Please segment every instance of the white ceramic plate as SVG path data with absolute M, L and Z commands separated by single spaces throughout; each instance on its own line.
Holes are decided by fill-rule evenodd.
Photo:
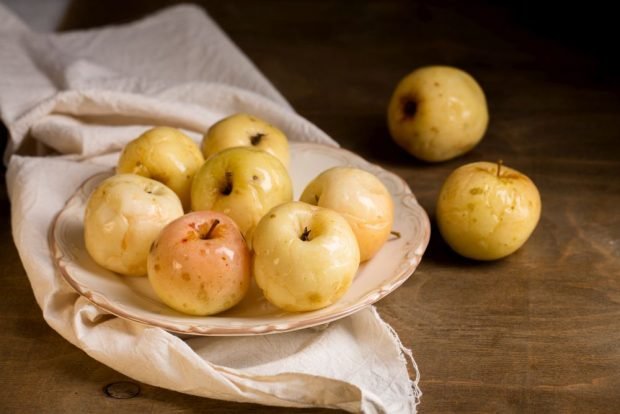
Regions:
M 267 302 L 257 287 L 253 286 L 244 300 L 232 309 L 214 316 L 198 317 L 184 315 L 169 308 L 157 299 L 146 277 L 125 277 L 103 269 L 92 260 L 85 249 L 83 235 L 83 217 L 88 196 L 100 182 L 111 174 L 98 174 L 85 182 L 58 215 L 52 229 L 50 241 L 56 264 L 63 276 L 78 292 L 103 309 L 118 316 L 178 333 L 200 335 L 251 335 L 282 332 L 317 326 L 342 318 L 378 301 L 398 287 L 412 274 L 419 263 L 428 243 L 430 235 L 430 226 L 428 218 L 405 182 L 397 176 L 377 166 L 370 164 L 358 156 L 345 150 L 315 144 L 293 143 L 291 147 L 291 172 L 296 200 L 300 195 L 307 183 L 321 172 L 331 167 L 345 165 L 358 167 L 371 172 L 381 180 L 392 194 L 395 206 L 394 230 L 400 232 L 401 238 L 392 237 L 373 259 L 361 265 L 349 290 L 338 302 L 324 309 L 302 313 L 291 313 L 280 310 Z

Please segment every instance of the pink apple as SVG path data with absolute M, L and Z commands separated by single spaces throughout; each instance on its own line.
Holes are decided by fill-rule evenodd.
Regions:
M 199 211 L 187 214 L 168 224 L 162 231 L 151 247 L 147 262 L 149 280 L 158 297 L 167 305 L 180 312 L 193 315 L 210 315 L 229 309 L 242 300 L 250 286 L 251 268 L 251 256 L 246 243 L 238 227 L 232 219 L 222 213 L 210 211 Z

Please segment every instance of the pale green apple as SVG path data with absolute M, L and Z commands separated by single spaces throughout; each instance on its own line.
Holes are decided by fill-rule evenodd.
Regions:
M 488 112 L 485 95 L 475 79 L 461 69 L 445 66 L 430 66 L 415 70 L 400 81 L 393 94 L 388 107 L 388 126 L 392 137 L 397 144 L 419 159 L 432 162 L 443 161 L 459 156 L 469 151 L 482 139 L 488 125 Z
M 241 146 L 248 146 L 263 150 L 275 156 L 287 167 L 289 163 L 289 149 L 287 137 L 281 130 L 255 116 L 243 113 L 239 113 L 227 117 L 212 125 L 203 138 L 202 145 L 202 153 L 206 159 L 227 148 Z
M 253 269 L 255 280 L 269 302 L 287 311 L 308 311 L 323 308 L 337 301 L 349 288 L 359 266 L 360 258 L 359 248 L 354 234 L 346 220 L 335 211 L 301 202 L 290 202 L 274 208 L 261 219 L 254 233 L 253 242 Z
M 204 159 L 197 145 L 187 136 L 177 129 L 168 127 L 155 127 L 129 143 L 124 148 L 118 160 L 117 173 L 131 173 L 143 176 L 161 182 L 173 190 L 179 197 L 185 209 L 189 209 L 191 183 L 194 175 L 203 163 Z
M 244 236 L 249 240 L 253 229 L 266 212 L 279 204 L 292 200 L 292 182 L 284 165 L 274 156 L 264 151 L 248 147 L 233 147 L 220 152 L 208 159 L 196 174 L 192 185 L 191 198 L 192 211 L 213 210 L 227 214 L 236 222 Z
M 341 214 L 349 223 L 359 243 L 361 262 L 371 259 L 388 239 L 393 225 L 394 208 L 392 198 L 388 190 L 378 178 L 366 171 L 351 167 L 335 167 L 323 172 L 307 185 L 301 196 L 300 201 L 334 210 Z
M 445 241 L 458 253 L 469 258 L 481 260 L 495 260 L 511 254 L 523 245 L 533 232 L 539 220 L 541 211 L 541 199 L 536 185 L 525 175 L 500 163 L 476 162 L 459 167 L 446 179 L 440 191 L 436 212 L 438 227 Z
M 165 185 L 151 179 L 132 174 L 119 174 L 104 180 L 89 197 L 84 218 L 84 236 L 86 249 L 95 262 L 107 269 L 121 274 L 134 276 L 146 274 L 147 258 L 150 246 L 163 227 L 175 219 L 183 215 L 182 205 L 177 195 Z

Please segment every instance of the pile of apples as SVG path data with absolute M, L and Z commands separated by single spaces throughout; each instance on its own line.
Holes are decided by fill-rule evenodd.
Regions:
M 87 250 L 96 263 L 109 270 L 128 276 L 146 275 L 158 297 L 172 308 L 190 315 L 211 315 L 228 309 L 242 301 L 253 278 L 269 302 L 287 311 L 307 311 L 323 308 L 337 301 L 348 290 L 361 262 L 369 260 L 381 249 L 391 232 L 394 213 L 393 199 L 383 184 L 370 173 L 356 168 L 338 167 L 324 171 L 308 184 L 298 201 L 293 201 L 293 189 L 288 170 L 290 156 L 287 137 L 276 127 L 248 114 L 235 114 L 216 123 L 204 135 L 201 148 L 179 130 L 167 127 L 155 127 L 126 145 L 118 161 L 117 174 L 102 182 L 88 200 L 83 231 Z M 512 254 L 527 241 L 540 219 L 541 203 L 539 191 L 529 177 L 500 163 L 475 162 L 459 167 L 443 182 L 435 214 L 440 233 L 453 250 L 466 257 L 479 260 L 494 260 Z M 485 95 L 476 81 L 461 69 L 433 65 L 413 71 L 398 84 L 389 103 L 387 122 L 394 141 L 417 158 L 429 162 L 440 162 L 463 155 L 478 144 L 486 132 L 489 118 Z
M 392 229 L 394 210 L 391 194 L 378 179 L 366 171 L 348 167 L 337 167 L 324 171 L 308 184 L 298 201 L 293 201 L 292 183 L 288 172 L 289 152 L 287 136 L 277 128 L 252 115 L 236 114 L 214 124 L 203 137 L 201 149 L 187 136 L 177 129 L 166 127 L 153 128 L 126 145 L 120 156 L 115 175 L 105 180 L 93 191 L 87 203 L 84 221 L 84 233 L 86 249 L 95 262 L 106 269 L 128 276 L 146 275 L 157 296 L 171 308 L 189 315 L 210 315 L 227 310 L 241 301 L 246 294 L 253 278 L 269 302 L 287 311 L 307 311 L 323 308 L 337 301 L 349 288 L 360 264 L 374 256 L 387 240 Z

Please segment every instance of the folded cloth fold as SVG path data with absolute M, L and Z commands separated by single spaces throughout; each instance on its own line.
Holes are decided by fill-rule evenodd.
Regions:
M 324 132 L 300 116 L 200 8 L 185 5 L 171 8 L 131 24 L 86 31 L 53 34 L 33 32 L 0 4 L 0 115 L 10 134 L 4 161 L 8 161 L 7 181 L 12 207 L 13 237 L 44 318 L 62 336 L 95 359 L 136 380 L 190 394 L 226 400 L 292 407 L 326 407 L 366 413 L 414 413 L 421 394 L 417 384 L 417 368 L 409 350 L 402 346 L 395 332 L 382 320 L 373 306 L 319 330 L 310 329 L 274 335 L 239 337 L 179 337 L 161 329 L 142 325 L 109 315 L 78 295 L 55 270 L 47 240 L 51 222 L 83 180 L 112 166 L 124 144 L 155 124 L 180 127 L 196 140 L 214 121 L 234 112 L 249 112 L 280 126 L 290 139 L 336 145 Z M 409 379 L 407 357 L 411 362 L 416 380 Z

